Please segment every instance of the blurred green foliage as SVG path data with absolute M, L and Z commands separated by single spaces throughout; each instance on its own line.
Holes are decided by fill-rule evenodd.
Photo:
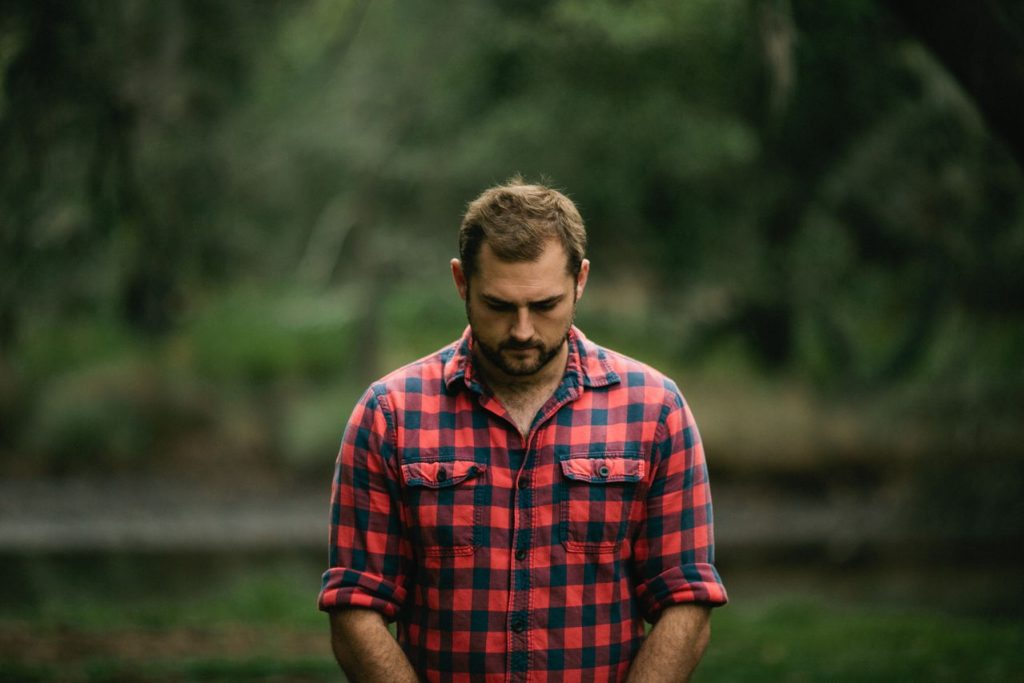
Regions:
M 890 429 L 911 420 L 930 424 L 941 447 L 1001 450 L 1019 441 L 1018 412 L 1024 393 L 1024 270 L 1024 180 L 1020 167 L 959 85 L 881 2 L 796 0 L 479 2 L 454 4 L 305 0 L 287 3 L 43 0 L 10 4 L 0 23 L 0 450 L 4 471 L 55 472 L 142 467 L 205 447 L 299 467 L 335 445 L 349 405 L 367 381 L 456 337 L 464 319 L 446 277 L 462 206 L 485 186 L 519 172 L 569 190 L 589 225 L 594 276 L 579 316 L 593 338 L 666 368 L 734 385 L 787 378 L 832 401 L 876 402 L 879 395 L 894 396 Z M 951 420 L 973 425 L 964 435 L 949 433 Z

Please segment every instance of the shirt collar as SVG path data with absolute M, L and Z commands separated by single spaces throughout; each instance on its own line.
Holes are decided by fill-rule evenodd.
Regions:
M 571 326 L 568 336 L 569 352 L 566 369 L 562 383 L 590 388 L 606 386 L 620 382 L 620 377 L 612 368 L 605 350 L 589 341 L 577 326 Z M 452 390 L 460 379 L 469 388 L 482 392 L 482 383 L 478 378 L 473 362 L 472 349 L 473 340 L 471 328 L 467 325 L 460 339 L 453 343 L 444 357 L 443 380 L 447 389 Z

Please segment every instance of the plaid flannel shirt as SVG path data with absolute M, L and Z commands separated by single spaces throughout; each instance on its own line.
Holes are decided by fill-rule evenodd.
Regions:
M 324 576 L 318 605 L 325 611 L 352 606 L 374 609 L 396 623 L 399 642 L 419 676 L 430 681 L 623 680 L 645 634 L 643 620 L 654 622 L 666 606 L 681 603 L 724 604 L 728 597 L 713 564 L 712 506 L 702 446 L 692 415 L 674 383 L 648 366 L 595 345 L 574 327 L 570 332 L 567 367 L 559 387 L 537 415 L 526 438 L 521 435 L 502 406 L 473 370 L 469 328 L 460 340 L 373 383 L 356 407 L 344 435 L 332 490 L 329 567 Z

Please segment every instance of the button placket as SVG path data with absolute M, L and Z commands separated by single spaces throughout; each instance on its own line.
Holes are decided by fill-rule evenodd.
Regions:
M 527 474 L 536 455 L 527 445 L 513 491 L 513 515 L 514 527 L 511 540 L 513 548 L 510 579 L 509 619 L 509 665 L 510 681 L 525 680 L 529 668 L 530 652 L 529 614 L 531 581 L 530 569 L 528 565 L 529 549 L 531 542 L 533 493 L 530 487 L 530 478 Z

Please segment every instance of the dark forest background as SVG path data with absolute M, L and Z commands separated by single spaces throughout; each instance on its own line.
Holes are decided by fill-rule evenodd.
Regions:
M 48 474 L 103 468 L 157 468 L 209 439 L 241 458 L 320 460 L 332 451 L 351 398 L 370 379 L 455 337 L 464 322 L 446 271 L 463 205 L 484 187 L 518 172 L 564 189 L 578 202 L 589 227 L 596 278 L 579 320 L 599 341 L 669 367 L 686 390 L 689 377 L 743 400 L 747 384 L 784 382 L 809 395 L 808 410 L 835 404 L 854 410 L 874 448 L 1003 455 L 1020 450 L 1020 408 L 1024 385 L 1024 186 L 1020 120 L 1009 118 L 1024 91 L 1020 3 L 983 3 L 970 9 L 913 13 L 913 3 L 743 1 L 670 3 L 554 2 L 431 4 L 191 2 L 8 2 L 0 35 L 0 226 L 0 335 L 4 471 Z M 955 67 L 964 58 L 975 61 L 960 70 L 1003 86 L 991 109 Z M 740 418 L 709 414 L 710 424 L 764 421 L 755 404 Z M 934 47 L 920 37 L 929 30 L 958 36 Z
M 770 500 L 851 486 L 898 492 L 907 527 L 925 536 L 1006 548 L 1024 539 L 1024 33 L 1024 3 L 1012 0 L 963 3 L 902 0 L 702 0 L 470 2 L 36 0 L 0 3 L 0 477 L 11 492 L 39 482 L 135 477 L 197 482 L 216 487 L 297 485 L 326 491 L 344 421 L 367 382 L 454 339 L 466 323 L 447 271 L 464 205 L 483 188 L 517 173 L 562 188 L 578 203 L 588 227 L 593 274 L 577 320 L 592 339 L 659 366 L 678 381 L 701 425 L 714 483 L 758 491 Z

